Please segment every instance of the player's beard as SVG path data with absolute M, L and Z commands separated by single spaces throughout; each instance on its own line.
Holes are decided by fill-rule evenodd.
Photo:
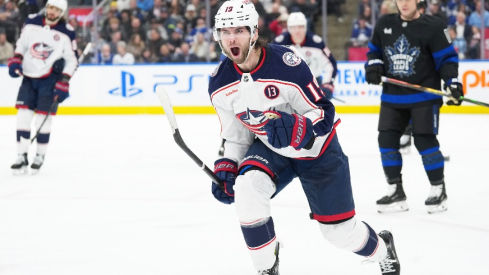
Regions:
M 230 49 L 228 50 L 224 50 L 224 52 L 233 62 L 237 64 L 241 64 L 245 62 L 248 56 L 250 50 L 250 46 L 251 45 L 247 44 L 243 47 L 245 48 L 237 47 L 230 47 Z M 239 54 L 236 58 L 232 53 L 232 48 L 239 48 Z

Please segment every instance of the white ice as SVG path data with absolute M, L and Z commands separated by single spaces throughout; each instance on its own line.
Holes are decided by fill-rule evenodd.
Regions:
M 12 176 L 10 166 L 16 158 L 15 135 L 15 116 L 0 116 L 0 275 L 114 274 L 169 274 L 226 275 L 255 274 L 232 206 L 224 205 L 216 201 L 210 193 L 211 181 L 174 142 L 167 119 L 164 115 L 138 115 L 134 116 L 55 116 L 50 144 L 44 165 L 37 176 Z M 393 214 L 378 214 L 375 203 L 386 191 L 377 143 L 377 115 L 343 115 L 338 131 L 340 142 L 349 159 L 358 219 L 368 222 L 378 232 L 386 228 L 393 232 L 404 275 L 444 274 L 489 274 L 489 202 L 488 158 L 489 154 L 489 115 L 454 115 L 442 114 L 440 133 L 441 151 L 452 159 L 445 166 L 449 211 L 430 216 L 423 205 L 430 188 L 420 157 L 414 147 L 404 158 L 403 178 L 410 208 L 409 212 Z M 315 221 L 309 220 L 309 209 L 299 183 L 295 181 L 271 202 L 278 237 L 286 244 L 280 254 L 281 275 L 360 274 L 380 274 L 378 264 L 361 264 L 362 258 L 350 252 L 337 249 L 323 239 Z M 217 156 L 220 126 L 216 115 L 178 115 L 177 119 L 183 138 L 191 149 L 210 167 Z M 34 145 L 31 149 L 30 162 L 35 153 Z

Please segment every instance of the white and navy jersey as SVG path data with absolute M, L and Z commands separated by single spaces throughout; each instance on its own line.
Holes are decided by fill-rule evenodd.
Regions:
M 256 137 L 273 151 L 284 156 L 294 158 L 315 158 L 322 154 L 326 149 L 329 137 L 334 135 L 336 125 L 339 121 L 332 103 L 326 99 L 317 82 L 306 63 L 289 48 L 271 44 L 262 49 L 262 56 L 256 69 L 249 73 L 242 72 L 237 65 L 227 58 L 219 64 L 210 78 L 209 91 L 211 101 L 219 117 L 221 124 L 221 137 L 226 140 L 225 157 L 240 161 Z M 270 110 L 282 111 L 292 114 L 296 113 L 305 116 L 312 121 L 316 138 L 313 147 L 308 150 L 304 149 L 298 150 L 290 146 L 278 150 L 268 143 L 264 126 L 268 120 L 262 113 Z
M 30 15 L 27 19 L 22 29 L 20 37 L 17 41 L 16 45 L 15 54 L 19 54 L 23 56 L 23 74 L 28 77 L 35 78 L 40 78 L 48 76 L 51 72 L 53 63 L 60 58 L 64 58 L 65 62 L 65 66 L 62 73 L 71 76 L 75 73 L 78 63 L 75 53 L 76 49 L 75 32 L 72 26 L 66 23 L 58 22 L 58 24 L 52 26 L 46 25 L 44 15 Z
M 307 32 L 304 41 L 297 43 L 293 41 L 289 32 L 285 32 L 275 38 L 274 43 L 281 45 L 288 46 L 292 45 L 300 52 L 303 58 L 309 66 L 315 77 L 320 77 L 324 73 L 324 77 L 321 84 L 326 83 L 333 83 L 337 73 L 337 63 L 329 49 L 325 45 L 322 38 L 312 33 Z
M 383 61 L 384 70 L 387 77 L 439 90 L 441 89 L 441 78 L 446 82 L 458 78 L 458 56 L 451 42 L 446 23 L 438 17 L 422 14 L 418 19 L 410 21 L 403 21 L 398 14 L 389 14 L 381 17 L 376 24 L 367 55 L 369 61 L 379 59 Z M 384 83 L 381 99 L 383 105 L 399 108 L 403 107 L 408 108 L 419 106 L 430 105 L 434 103 L 442 104 L 442 100 L 439 96 L 392 85 Z

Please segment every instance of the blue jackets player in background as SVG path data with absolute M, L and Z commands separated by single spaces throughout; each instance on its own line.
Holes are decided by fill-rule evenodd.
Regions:
M 400 13 L 384 15 L 377 22 L 369 46 L 370 50 L 367 54 L 368 60 L 366 64 L 366 81 L 371 84 L 380 84 L 382 75 L 437 90 L 441 90 L 441 79 L 445 83 L 444 87 L 451 93 L 453 100 L 446 101 L 448 105 L 460 105 L 462 101 L 458 100 L 463 94 L 462 85 L 458 79 L 458 55 L 451 42 L 446 23 L 438 17 L 418 13 L 417 0 L 395 0 Z M 383 168 L 388 184 L 388 194 L 377 201 L 379 212 L 406 211 L 408 207 L 402 184 L 401 170 L 402 166 L 402 157 L 399 151 L 400 145 L 400 138 L 411 119 L 414 143 L 422 158 L 423 164 L 431 186 L 431 190 L 425 203 L 430 214 L 446 210 L 447 197 L 444 176 L 444 160 L 437 137 L 439 126 L 439 110 L 443 103 L 441 96 L 435 95 L 384 83 L 381 98 L 381 107 L 378 126 L 379 134 L 378 138 Z
M 31 166 L 31 173 L 37 173 L 43 163 L 50 135 L 53 116 L 57 110 L 57 105 L 52 105 L 56 100 L 59 104 L 69 96 L 69 80 L 73 75 L 78 65 L 76 54 L 75 32 L 72 26 L 66 23 L 63 16 L 67 9 L 67 0 L 48 0 L 44 15 L 31 14 L 23 26 L 20 37 L 17 42 L 14 56 L 8 62 L 9 73 L 11 77 L 24 76 L 18 95 L 16 103 L 17 113 L 17 147 L 18 157 L 12 167 L 14 174 L 22 174 L 27 172 L 28 160 L 27 155 L 31 130 L 30 125 L 35 112 L 36 114 L 35 126 L 37 131 L 46 117 L 48 116 L 37 137 L 37 153 Z
M 350 179 L 348 159 L 343 153 L 336 134 L 336 127 L 339 122 L 334 106 L 325 96 L 309 67 L 292 49 L 280 45 L 268 44 L 259 38 L 258 27 L 258 14 L 250 0 L 232 0 L 223 3 L 215 18 L 214 37 L 227 57 L 212 73 L 209 85 L 209 94 L 222 126 L 221 136 L 226 140 L 224 156 L 216 161 L 214 171 L 224 183 L 223 188 L 212 182 L 212 192 L 215 198 L 225 204 L 234 204 L 243 235 L 255 268 L 259 274 L 279 274 L 279 252 L 280 246 L 271 214 L 271 198 L 275 196 L 295 178 L 300 180 L 310 206 L 310 218 L 317 221 L 324 238 L 336 246 L 365 257 L 367 261 L 380 262 L 382 274 L 400 274 L 400 268 L 391 233 L 383 230 L 378 236 L 369 225 L 356 219 Z
M 317 82 L 321 84 L 321 88 L 325 94 L 326 98 L 330 101 L 333 97 L 334 87 L 334 81 L 337 74 L 337 63 L 330 50 L 326 46 L 322 38 L 319 36 L 307 31 L 307 20 L 304 14 L 300 12 L 294 12 L 289 15 L 287 22 L 287 27 L 288 31 L 276 37 L 274 43 L 287 46 L 292 45 L 299 51 L 303 58 L 309 66 L 313 74 L 317 78 Z M 324 77 L 322 76 L 324 72 Z

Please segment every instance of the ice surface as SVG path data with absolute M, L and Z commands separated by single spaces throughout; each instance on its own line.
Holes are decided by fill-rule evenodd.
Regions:
M 224 205 L 216 201 L 210 193 L 210 180 L 174 142 L 167 119 L 164 115 L 132 116 L 56 116 L 50 145 L 44 165 L 37 176 L 13 176 L 9 167 L 16 158 L 15 135 L 15 116 L 0 116 L 0 247 L 0 275 L 114 274 L 166 274 L 226 275 L 255 274 L 232 206 Z M 383 229 L 392 230 L 402 266 L 402 274 L 457 274 L 489 274 L 487 262 L 489 251 L 489 181 L 487 176 L 489 148 L 489 115 L 452 115 L 442 114 L 440 132 L 441 151 L 452 158 L 445 167 L 448 198 L 448 212 L 432 215 L 427 214 L 424 203 L 430 188 L 420 157 L 413 146 L 410 154 L 404 156 L 403 176 L 410 210 L 404 213 L 383 215 L 377 213 L 375 202 L 386 190 L 377 144 L 377 115 L 341 115 L 343 121 L 338 128 L 339 139 L 345 152 L 349 157 L 358 219 L 367 221 L 377 232 Z M 337 249 L 323 239 L 315 221 L 309 220 L 307 202 L 298 182 L 294 182 L 272 201 L 272 211 L 278 236 L 286 245 L 281 251 L 281 275 L 364 274 L 380 274 L 378 264 L 361 265 L 362 258 L 350 252 Z M 220 143 L 218 118 L 214 115 L 177 115 L 181 133 L 188 146 L 210 167 L 215 159 Z M 29 158 L 31 162 L 35 152 L 33 146 Z

